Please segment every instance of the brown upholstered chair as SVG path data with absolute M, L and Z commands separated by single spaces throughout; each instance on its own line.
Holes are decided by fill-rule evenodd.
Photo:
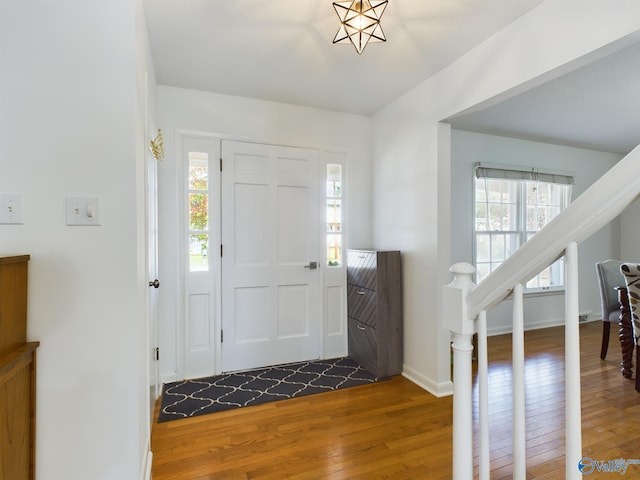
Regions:
M 618 294 L 614 287 L 625 286 L 625 279 L 620 270 L 623 261 L 609 259 L 595 264 L 596 268 L 600 291 L 603 328 L 602 344 L 600 357 L 604 360 L 606 358 L 610 335 L 611 323 L 618 325 L 620 316 L 620 305 L 618 301 Z

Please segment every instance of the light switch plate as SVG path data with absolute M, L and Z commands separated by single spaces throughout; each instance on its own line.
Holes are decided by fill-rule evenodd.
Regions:
M 22 224 L 22 216 L 21 195 L 17 194 L 0 194 L 0 224 Z
M 100 205 L 99 198 L 95 197 L 66 197 L 66 224 L 72 226 L 100 226 Z

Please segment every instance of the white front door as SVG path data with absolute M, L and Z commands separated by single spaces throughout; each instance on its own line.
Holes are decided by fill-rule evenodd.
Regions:
M 318 150 L 222 140 L 222 242 L 223 250 L 221 270 L 222 280 L 222 371 L 232 371 L 318 358 L 322 351 L 323 328 L 319 241 L 320 236 L 318 185 Z

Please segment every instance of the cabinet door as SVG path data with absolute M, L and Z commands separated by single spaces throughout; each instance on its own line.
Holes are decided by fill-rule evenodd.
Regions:
M 357 250 L 349 250 L 347 254 L 347 283 L 357 285 L 372 290 L 376 290 L 377 276 L 377 256 L 376 252 L 363 251 Z
M 377 327 L 377 306 L 376 291 L 367 289 L 356 285 L 349 284 L 347 288 L 348 304 L 348 317 L 353 318 L 372 327 Z
M 377 344 L 378 346 L 377 330 L 350 317 L 348 323 L 349 356 L 358 362 L 362 366 L 378 377 L 378 367 Z

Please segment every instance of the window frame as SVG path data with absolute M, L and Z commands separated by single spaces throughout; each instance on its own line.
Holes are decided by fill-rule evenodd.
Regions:
M 345 266 L 345 260 L 344 256 L 345 250 L 345 196 L 344 192 L 345 180 L 345 166 L 343 162 L 327 161 L 322 163 L 324 167 L 323 198 L 323 210 L 325 215 L 323 223 L 324 251 L 324 259 L 323 264 L 330 269 L 340 268 Z M 334 187 L 334 194 L 329 194 L 329 170 L 331 166 L 339 168 L 340 181 L 339 179 L 338 195 L 335 194 L 336 188 Z M 330 222 L 329 207 L 329 202 L 336 202 L 339 206 L 339 229 L 334 230 L 329 227 Z M 339 254 L 333 260 L 329 254 L 331 246 L 330 238 L 339 238 L 338 242 L 333 244 L 339 248 Z M 338 222 L 334 222 L 337 226 Z
M 571 201 L 573 176 L 565 173 L 542 173 L 534 169 L 526 169 L 500 166 L 488 167 L 476 163 L 476 173 L 473 177 L 473 215 L 472 219 L 473 255 L 473 263 L 476 268 L 475 278 L 477 283 L 483 280 L 479 277 L 480 269 L 478 265 L 478 241 L 479 234 L 489 239 L 489 260 L 481 263 L 489 266 L 489 272 L 484 274 L 485 278 L 498 266 L 491 268 L 496 263 L 493 259 L 492 237 L 496 234 L 503 234 L 505 238 L 504 251 L 504 258 L 499 261 L 498 265 L 502 263 L 539 230 L 533 231 L 528 229 L 527 220 L 527 209 L 533 206 L 538 208 L 542 205 L 550 205 L 540 202 L 532 204 L 527 202 L 528 184 L 532 182 L 557 185 L 562 187 L 560 205 L 555 205 L 560 210 L 546 221 L 543 227 L 568 206 Z M 516 194 L 515 202 L 510 203 L 502 201 L 497 205 L 513 205 L 515 210 L 515 221 L 510 230 L 494 229 L 478 230 L 478 188 L 479 182 L 485 182 L 490 180 L 503 181 L 511 181 L 515 183 Z M 524 294 L 533 295 L 564 292 L 564 256 L 534 277 L 528 280 L 524 286 Z M 551 268 L 550 276 L 555 277 L 555 285 L 545 286 L 531 286 L 531 282 L 535 281 L 539 284 L 541 275 Z M 489 205 L 497 203 L 485 198 L 483 203 L 486 207 L 486 222 L 489 223 Z M 516 246 L 509 251 L 506 240 L 509 235 L 515 238 Z M 482 175 L 478 172 L 478 168 L 489 168 L 491 173 Z M 504 193 L 506 184 L 500 189 Z M 504 177 L 500 177 L 500 173 L 504 173 Z

